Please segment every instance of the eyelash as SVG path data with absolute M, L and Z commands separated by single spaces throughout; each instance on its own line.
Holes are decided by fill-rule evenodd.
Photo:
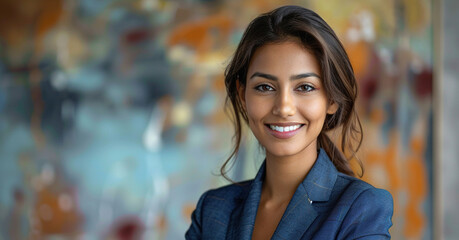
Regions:
M 274 88 L 271 86 L 267 84 L 262 84 L 255 86 L 255 90 L 264 93 L 262 92 L 274 91 Z M 312 86 L 308 84 L 303 84 L 299 86 L 294 90 L 301 89 L 299 88 L 303 89 L 298 91 L 302 92 L 310 92 L 316 90 L 318 90 Z M 304 90 L 304 88 L 310 89 L 308 90 Z M 267 90 L 268 87 L 271 90 Z
M 259 84 L 261 85 L 257 85 L 254 89 L 260 92 L 263 92 L 272 91 L 275 89 L 269 85 L 265 84 Z M 267 90 L 267 88 L 269 88 L 272 90 Z

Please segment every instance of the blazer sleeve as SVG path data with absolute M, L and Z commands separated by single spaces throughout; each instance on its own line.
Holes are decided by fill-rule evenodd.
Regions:
M 208 192 L 205 192 L 200 198 L 197 204 L 196 208 L 193 212 L 191 216 L 191 225 L 187 231 L 185 235 L 185 239 L 189 240 L 202 239 L 202 207 Z
M 393 205 L 393 200 L 391 194 L 386 190 L 374 188 L 371 188 L 364 191 L 355 199 L 343 221 L 340 233 L 338 239 L 357 239 L 362 240 L 385 239 L 391 239 L 389 229 L 392 225 Z

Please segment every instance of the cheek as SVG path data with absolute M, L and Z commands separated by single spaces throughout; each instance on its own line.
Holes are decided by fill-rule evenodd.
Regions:
M 303 116 L 310 121 L 321 121 L 322 125 L 326 115 L 326 103 L 322 101 L 313 101 L 306 104 L 302 104 L 302 105 L 298 107 L 300 108 Z
M 249 123 L 253 121 L 257 121 L 267 115 L 270 111 L 269 103 L 265 100 L 255 97 L 247 96 L 246 99 L 246 106 L 247 114 L 249 121 Z

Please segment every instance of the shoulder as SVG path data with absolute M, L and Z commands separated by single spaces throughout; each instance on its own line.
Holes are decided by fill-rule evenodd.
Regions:
M 239 204 L 246 198 L 251 186 L 253 180 L 246 181 L 232 184 L 209 190 L 202 194 L 198 202 L 197 208 L 203 207 L 211 211 L 212 209 L 220 211 L 226 209 L 230 209 L 234 206 Z
M 344 201 L 352 203 L 356 201 L 362 201 L 373 200 L 366 203 L 369 205 L 374 205 L 393 206 L 393 200 L 391 195 L 388 191 L 383 189 L 377 188 L 366 182 L 357 178 L 345 175 L 339 172 L 336 184 L 338 188 L 341 188 L 342 193 L 341 194 L 340 201 Z
M 235 197 L 239 197 L 248 191 L 253 181 L 254 180 L 249 180 L 241 182 L 240 182 L 227 185 L 217 188 L 209 190 L 206 193 L 207 196 L 212 197 L 230 198 Z
M 192 224 L 186 234 L 187 238 L 195 239 L 193 238 L 202 235 L 202 229 L 213 229 L 213 230 L 207 232 L 217 231 L 221 228 L 214 229 L 215 226 L 227 225 L 232 212 L 236 207 L 241 205 L 244 201 L 252 183 L 253 180 L 232 184 L 218 188 L 209 190 L 202 194 L 198 201 L 196 208 L 193 212 L 191 217 L 192 221 Z
M 393 199 L 391 195 L 387 190 L 376 188 L 370 184 L 359 179 L 340 174 L 339 178 L 339 182 L 344 183 L 343 191 L 338 201 L 337 205 L 344 211 L 342 215 L 342 222 L 340 234 L 345 239 L 352 239 L 364 236 L 369 236 L 390 237 L 389 229 L 392 225 L 393 205 Z
M 224 234 L 222 231 L 227 228 L 223 228 L 220 226 L 227 226 L 233 209 L 240 205 L 243 201 L 252 184 L 252 180 L 243 182 L 232 184 L 218 188 L 209 190 L 202 194 L 198 201 L 196 208 L 193 212 L 191 217 L 192 223 L 185 235 L 186 239 L 198 239 L 209 238 L 209 234 L 216 238 L 223 238 Z M 203 228 L 208 230 L 203 232 Z

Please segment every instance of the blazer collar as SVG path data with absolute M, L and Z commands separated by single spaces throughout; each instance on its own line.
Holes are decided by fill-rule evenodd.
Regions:
M 300 239 L 318 215 L 312 204 L 316 201 L 328 201 L 337 177 L 337 171 L 329 158 L 323 149 L 320 149 L 318 157 L 315 163 L 306 177 L 296 190 L 283 215 L 271 239 Z M 265 163 L 264 161 L 250 187 L 248 194 L 241 197 L 246 199 L 235 210 L 232 215 L 228 231 L 228 239 L 236 239 L 247 240 L 251 239 L 257 211 L 260 200 L 263 181 L 265 173 Z

